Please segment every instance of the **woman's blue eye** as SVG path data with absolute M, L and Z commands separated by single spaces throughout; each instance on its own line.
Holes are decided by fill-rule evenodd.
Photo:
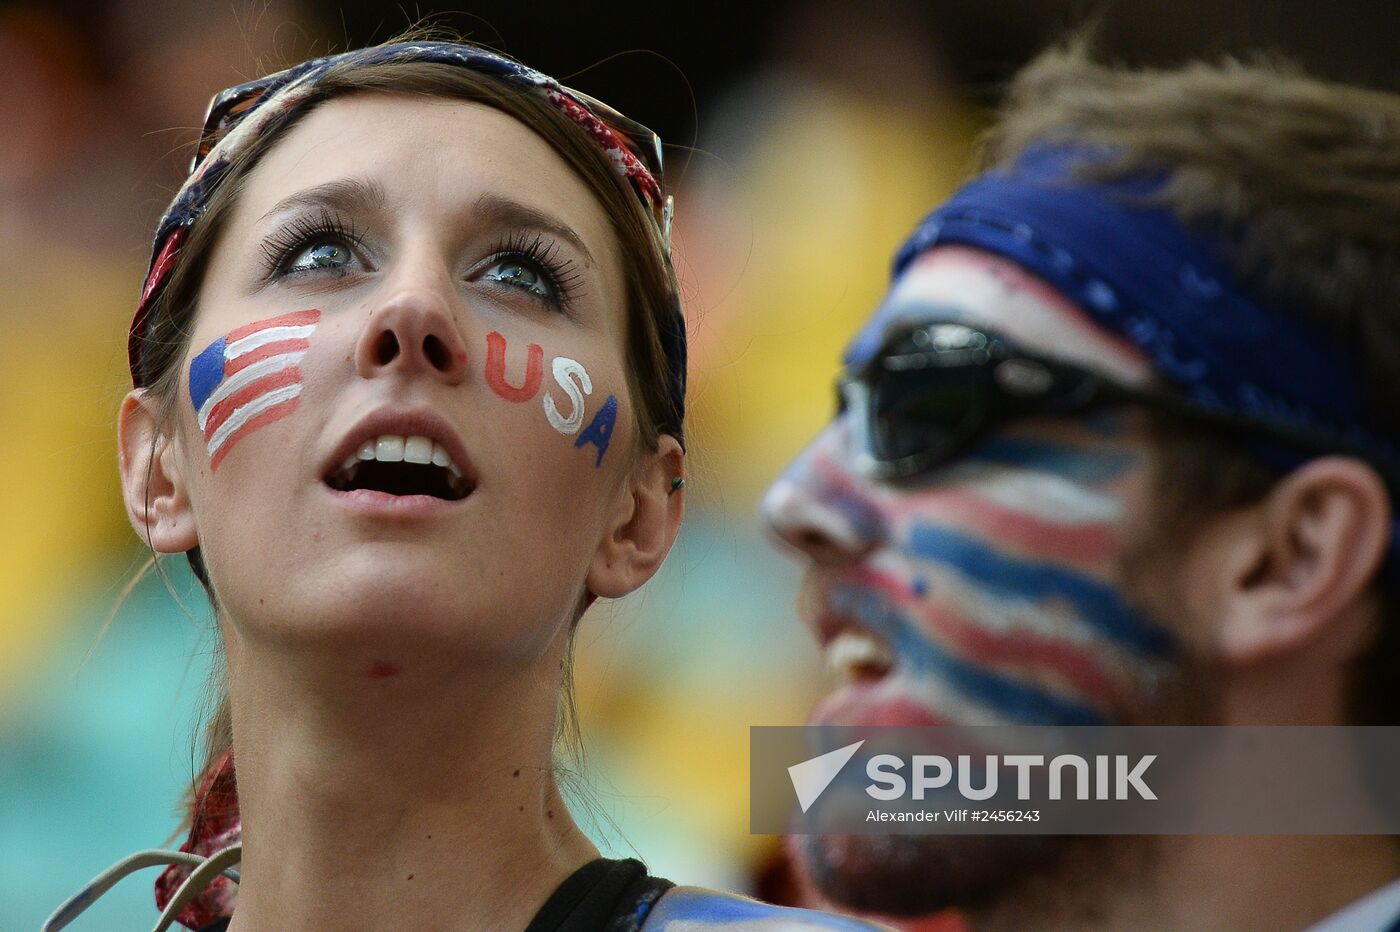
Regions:
M 490 266 L 482 275 L 485 279 L 522 288 L 542 298 L 552 298 L 551 285 L 532 264 L 513 259 L 503 259 Z
M 348 247 L 342 244 L 333 242 L 322 242 L 309 246 L 298 253 L 287 267 L 287 271 L 293 272 L 344 267 L 352 261 L 353 255 Z

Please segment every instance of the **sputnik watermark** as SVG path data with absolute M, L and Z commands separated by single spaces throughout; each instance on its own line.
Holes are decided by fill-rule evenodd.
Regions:
M 1400 834 L 1400 729 L 1388 727 L 1244 727 L 1192 726 L 964 727 L 796 726 L 751 728 L 750 828 L 756 833 L 1145 834 Z
M 999 775 L 1004 767 L 1016 770 L 1016 800 L 1029 801 L 1036 797 L 1032 784 L 1038 768 L 1044 768 L 1045 799 L 1062 800 L 1069 782 L 1073 800 L 1158 799 L 1143 777 L 1157 756 L 1150 754 L 1131 760 L 1128 755 L 1095 755 L 1092 762 L 1077 754 L 1060 754 L 1047 761 L 1044 754 L 983 755 L 980 763 L 971 755 L 947 756 L 917 753 L 908 759 L 886 753 L 872 756 L 865 763 L 865 774 L 871 781 L 863 789 L 870 798 L 885 802 L 903 799 L 925 800 L 930 792 L 953 787 L 963 799 L 982 802 L 998 796 Z M 807 812 L 866 741 L 861 740 L 790 766 L 788 772 L 802 812 Z M 967 810 L 955 811 L 947 819 L 967 818 Z
M 1133 798 L 1156 800 L 1157 796 L 1143 780 L 1144 773 L 1157 757 L 1151 754 L 1141 756 L 1134 762 L 1126 755 L 1094 755 L 1092 770 L 1095 777 L 1092 796 L 1090 792 L 1090 761 L 1077 754 L 1058 754 L 1046 765 L 1046 756 L 1037 754 L 985 755 L 981 768 L 981 786 L 975 785 L 978 766 L 973 755 L 957 755 L 954 761 L 942 755 L 913 755 L 910 761 L 910 780 L 901 774 L 906 762 L 897 755 L 879 754 L 870 758 L 866 766 L 867 774 L 874 782 L 865 789 L 872 798 L 883 801 L 898 800 L 908 795 L 915 800 L 924 800 L 928 791 L 950 787 L 956 773 L 956 792 L 967 800 L 984 801 L 998 796 L 999 774 L 1004 767 L 1016 770 L 1017 801 L 1033 800 L 1032 781 L 1034 768 L 1046 768 L 1046 800 L 1064 799 L 1065 771 L 1073 769 L 1073 800 L 1125 800 Z

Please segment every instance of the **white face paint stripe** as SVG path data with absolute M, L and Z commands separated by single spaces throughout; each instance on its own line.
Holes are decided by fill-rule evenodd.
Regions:
M 259 396 L 246 404 L 236 409 L 211 437 L 208 446 L 210 457 L 214 456 L 228 438 L 251 419 L 264 411 L 300 395 L 302 390 L 302 385 L 298 383 L 280 388 Z
M 585 368 L 575 360 L 565 357 L 554 357 L 552 364 L 553 376 L 557 384 L 568 396 L 572 404 L 571 414 L 566 418 L 561 415 L 554 400 L 546 390 L 544 394 L 543 406 L 547 418 L 552 427 L 562 434 L 572 435 L 581 428 L 584 416 L 584 396 L 592 394 L 592 381 Z
M 1058 612 L 1036 603 L 993 596 L 962 579 L 959 573 L 935 563 L 921 565 L 919 574 L 930 592 L 936 594 L 936 601 L 998 636 L 1030 635 L 1040 640 L 1060 643 L 1068 647 L 1092 651 L 1096 656 L 1107 657 L 1105 667 L 1119 667 L 1142 663 L 1139 657 L 1100 635 L 1087 625 L 1075 623 L 1075 616 L 1068 608 Z M 891 554 L 879 553 L 871 556 L 870 566 L 903 580 L 908 574 L 907 564 Z
M 1100 494 L 1064 477 L 1009 467 L 1004 468 L 975 463 L 961 463 L 945 467 L 938 478 L 940 482 L 984 497 L 1004 507 L 1022 512 L 1033 517 L 1063 525 L 1117 523 L 1123 518 L 1124 506 L 1120 500 L 1107 495 Z
M 917 697 L 920 704 L 936 711 L 939 716 L 959 726 L 974 726 L 989 725 L 1004 726 L 1026 724 L 1006 717 L 991 710 L 984 704 L 968 697 L 939 678 L 898 673 L 887 678 L 877 688 L 888 692 L 892 698 Z
M 225 380 L 211 393 L 198 413 L 199 428 L 204 431 L 210 413 L 220 401 L 232 395 L 257 380 L 282 370 L 300 361 L 305 356 L 305 350 L 270 357 L 248 366 Z
M 1026 348 L 1042 348 L 1049 354 L 1133 384 L 1146 382 L 1153 370 L 1140 350 L 1095 325 L 1084 311 L 1052 287 L 1002 257 L 958 246 L 941 246 L 927 252 L 899 278 L 884 301 L 889 311 L 884 333 L 913 319 L 926 318 L 929 305 L 938 306 L 940 319 L 957 317 L 963 323 L 990 327 Z M 1009 277 L 1016 283 L 1009 291 L 1005 278 Z
M 226 359 L 231 360 L 245 353 L 271 343 L 287 340 L 309 338 L 317 327 L 314 325 L 273 327 L 260 330 L 226 346 L 224 354 Z

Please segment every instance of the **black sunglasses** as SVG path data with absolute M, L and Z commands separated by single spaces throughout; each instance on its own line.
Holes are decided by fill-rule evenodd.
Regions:
M 889 480 L 910 479 L 959 458 L 995 429 L 1015 419 L 1036 416 L 1069 416 L 1097 408 L 1119 405 L 1140 406 L 1226 435 L 1250 437 L 1302 452 L 1343 454 L 1359 458 L 1376 468 L 1392 491 L 1400 488 L 1400 467 L 1392 455 L 1334 432 L 1208 407 L 1173 392 L 1123 385 L 1083 368 L 1025 352 L 992 331 L 955 323 L 932 322 L 893 334 L 870 360 L 849 369 L 837 379 L 838 405 L 853 416 L 858 437 L 864 435 L 863 468 L 874 477 Z

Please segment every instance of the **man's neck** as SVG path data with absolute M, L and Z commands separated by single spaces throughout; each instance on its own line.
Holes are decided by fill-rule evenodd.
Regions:
M 1400 852 L 1391 839 L 1381 836 L 1178 836 L 1134 837 L 1083 838 L 1070 843 L 1057 867 L 1030 879 L 986 908 L 969 911 L 970 928 L 983 932 L 1033 927 L 1039 930 L 1195 929 L 1214 928 L 1276 930 L 1302 930 L 1400 876 Z
M 238 900 L 231 932 L 271 928 L 522 928 L 561 880 L 598 853 L 573 822 L 555 784 L 551 762 L 558 682 L 545 675 L 424 663 L 391 677 L 335 686 L 318 670 L 309 674 L 270 661 L 237 664 L 243 670 L 257 670 L 260 680 L 234 675 L 232 691 L 236 765 L 244 844 Z M 557 659 L 548 658 L 541 665 L 557 671 Z

